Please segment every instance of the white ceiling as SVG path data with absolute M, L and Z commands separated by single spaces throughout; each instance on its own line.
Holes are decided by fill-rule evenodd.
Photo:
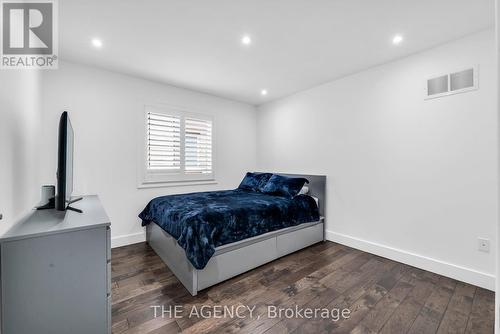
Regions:
M 59 2 L 60 18 L 60 47 L 62 59 L 93 65 L 257 105 L 381 63 L 393 60 L 494 25 L 494 0 L 221 0 L 64 0 Z M 393 46 L 391 40 L 397 32 L 406 38 L 400 46 Z M 246 32 L 252 36 L 252 46 L 243 46 L 239 41 Z M 104 45 L 100 50 L 93 48 L 90 41 L 94 37 L 102 38 Z M 260 95 L 261 88 L 270 92 L 264 97 Z

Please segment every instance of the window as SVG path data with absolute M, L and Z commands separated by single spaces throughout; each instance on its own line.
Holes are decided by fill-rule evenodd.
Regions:
M 141 172 L 140 187 L 161 186 L 183 182 L 209 182 L 214 180 L 213 141 L 213 120 L 210 116 L 191 113 L 172 107 L 161 107 L 145 106 L 145 125 L 144 138 L 145 146 L 141 148 Z

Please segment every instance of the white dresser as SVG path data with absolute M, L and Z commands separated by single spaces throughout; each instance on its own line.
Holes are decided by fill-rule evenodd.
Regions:
M 34 333 L 41 334 L 111 334 L 111 268 L 110 221 L 97 196 L 87 196 L 71 205 L 82 210 L 83 214 L 71 211 L 59 212 L 54 210 L 34 211 L 26 218 L 16 224 L 0 238 L 1 284 L 1 334 L 10 334 Z

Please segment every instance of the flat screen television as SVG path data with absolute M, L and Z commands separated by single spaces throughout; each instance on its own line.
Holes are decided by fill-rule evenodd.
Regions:
M 68 209 L 80 212 L 80 210 L 70 207 L 69 204 L 73 203 L 82 198 L 70 199 L 73 191 L 73 164 L 74 142 L 74 132 L 67 112 L 65 110 L 60 117 L 58 133 L 58 148 L 57 179 L 57 194 L 55 198 L 55 210 L 64 211 Z

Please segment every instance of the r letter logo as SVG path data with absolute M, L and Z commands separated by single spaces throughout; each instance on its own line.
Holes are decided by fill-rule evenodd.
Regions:
M 57 35 L 56 31 L 57 25 L 57 8 L 55 0 L 50 0 L 34 2 L 30 2 L 11 0 L 1 0 L 2 38 L 1 68 L 5 69 L 38 68 L 53 69 L 57 68 Z

